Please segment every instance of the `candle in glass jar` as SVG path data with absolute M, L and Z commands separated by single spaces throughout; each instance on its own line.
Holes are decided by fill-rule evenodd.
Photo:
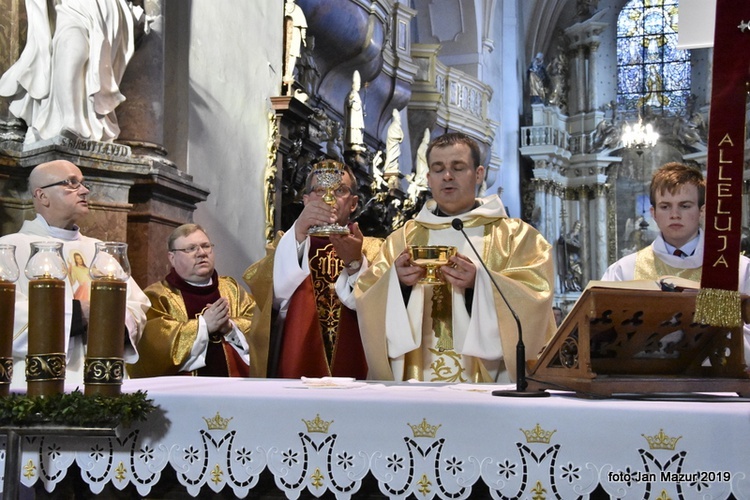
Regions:
M 15 283 L 0 282 L 0 396 L 4 396 L 9 394 L 9 389 L 12 378 L 13 368 L 12 348 L 14 331 L 15 303 Z
M 120 394 L 121 386 L 124 375 L 124 343 L 125 317 L 127 294 L 127 282 L 107 279 L 98 279 L 91 282 L 91 294 L 86 361 L 84 375 L 85 395 L 116 396 Z
M 27 393 L 31 396 L 46 396 L 63 393 L 66 367 L 65 346 L 65 284 L 63 280 L 52 278 L 40 278 L 29 281 L 28 351 L 26 362 Z

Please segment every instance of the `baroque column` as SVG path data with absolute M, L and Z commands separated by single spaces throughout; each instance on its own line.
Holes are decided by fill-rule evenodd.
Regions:
M 597 109 L 598 105 L 596 79 L 597 75 L 596 62 L 596 55 L 599 45 L 599 41 L 594 41 L 589 46 L 588 69 L 588 109 L 589 111 Z
M 607 253 L 605 249 L 608 249 L 607 240 L 608 236 L 607 225 L 607 197 L 610 188 L 608 184 L 604 183 L 599 183 L 594 186 L 594 208 L 595 212 L 593 220 L 595 221 L 594 241 L 592 247 L 600 250 L 595 257 L 595 265 L 593 269 L 595 279 L 599 279 L 608 266 Z
M 590 186 L 578 186 L 577 193 L 579 204 L 580 221 L 581 219 L 583 226 L 581 234 L 581 259 L 584 263 L 582 275 L 582 286 L 585 287 L 589 280 L 594 276 L 598 279 L 596 272 L 592 273 L 593 264 L 591 255 L 594 248 L 591 244 L 591 220 L 589 206 L 589 200 Z
M 546 233 L 546 225 L 548 220 L 548 213 L 546 213 L 547 201 L 545 195 L 545 181 L 535 178 L 531 180 L 534 190 L 534 206 L 540 213 L 537 230 L 544 236 Z
M 586 66 L 585 47 L 582 45 L 577 48 L 576 57 L 576 63 L 577 69 L 576 76 L 577 98 L 578 112 L 586 112 L 586 97 L 587 91 L 585 73 L 586 75 Z

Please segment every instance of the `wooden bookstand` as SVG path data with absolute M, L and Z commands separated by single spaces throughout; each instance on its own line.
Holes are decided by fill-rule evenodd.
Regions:
M 604 396 L 621 393 L 735 392 L 743 396 L 750 395 L 750 377 L 746 371 L 743 348 L 743 328 L 717 327 L 692 323 L 697 290 L 674 292 L 595 287 L 586 289 L 528 374 L 529 390 L 549 388 L 576 391 L 579 395 Z M 743 299 L 743 308 L 747 307 L 747 299 Z

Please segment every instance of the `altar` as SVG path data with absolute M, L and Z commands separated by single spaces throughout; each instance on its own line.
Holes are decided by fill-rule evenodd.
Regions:
M 144 390 L 159 408 L 144 422 L 117 429 L 117 436 L 71 437 L 56 435 L 23 437 L 20 478 L 6 478 L 30 487 L 40 482 L 51 492 L 71 470 L 80 476 L 94 494 L 107 488 L 135 488 L 140 496 L 148 495 L 168 469 L 188 495 L 219 491 L 241 497 L 250 495 L 262 472 L 271 474 L 277 488 L 289 498 L 328 493 L 339 499 L 355 498 L 366 475 L 373 476 L 381 493 L 390 498 L 469 498 L 479 485 L 497 498 L 585 498 L 599 486 L 611 496 L 626 498 L 750 498 L 750 401 L 730 395 L 707 395 L 691 398 L 666 395 L 659 400 L 619 399 L 581 399 L 565 393 L 554 393 L 548 398 L 503 398 L 490 395 L 495 385 L 353 382 L 349 381 L 228 379 L 165 377 L 124 381 L 124 392 Z

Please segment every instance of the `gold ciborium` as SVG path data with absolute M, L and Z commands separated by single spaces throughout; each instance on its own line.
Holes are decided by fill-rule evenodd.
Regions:
M 449 258 L 457 253 L 456 247 L 450 246 L 410 246 L 410 255 L 413 264 L 422 267 L 426 268 L 426 275 L 418 283 L 428 285 L 441 285 L 445 283 L 442 278 L 439 272 L 439 268 L 449 263 Z
M 315 177 L 317 181 L 317 187 L 326 189 L 322 197 L 323 201 L 330 206 L 336 206 L 336 194 L 337 188 L 342 185 L 342 180 L 345 169 L 344 165 L 338 162 L 331 160 L 325 160 L 316 164 L 312 168 L 312 173 Z M 309 227 L 308 233 L 312 236 L 323 237 L 327 237 L 334 234 L 348 235 L 350 232 L 348 227 L 335 223 Z

